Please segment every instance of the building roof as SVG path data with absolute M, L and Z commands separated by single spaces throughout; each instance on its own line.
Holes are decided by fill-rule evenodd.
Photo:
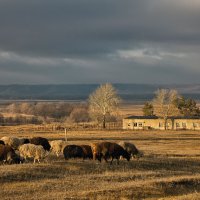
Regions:
M 125 119 L 159 119 L 159 117 L 155 116 L 129 116 L 127 117 L 123 118 Z M 169 119 L 200 119 L 200 116 L 172 116 L 174 117 L 169 117 Z
M 158 119 L 158 117 L 156 116 L 130 116 L 128 117 L 124 118 L 126 119 Z
M 171 117 L 169 118 L 176 119 L 200 119 L 200 116 L 173 116 L 175 117 Z

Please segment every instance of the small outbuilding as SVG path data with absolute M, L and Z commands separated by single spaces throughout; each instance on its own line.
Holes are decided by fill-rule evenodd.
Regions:
M 154 129 L 161 130 L 165 130 L 165 123 L 163 119 L 156 116 L 130 116 L 123 119 L 123 129 L 140 130 L 147 130 Z M 169 117 L 167 120 L 166 127 L 167 130 L 200 130 L 200 117 L 192 116 L 177 116 L 173 117 Z

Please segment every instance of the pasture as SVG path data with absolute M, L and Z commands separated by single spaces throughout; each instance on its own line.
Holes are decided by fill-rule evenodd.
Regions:
M 125 160 L 121 160 L 118 166 L 114 160 L 113 165 L 104 162 L 100 163 L 97 161 L 77 159 L 73 159 L 66 161 L 62 155 L 58 158 L 52 153 L 43 161 L 39 164 L 33 164 L 32 161 L 23 164 L 15 165 L 0 165 L 0 199 L 83 199 L 119 199 L 123 200 L 134 199 L 149 199 L 154 200 L 158 199 L 169 200 L 175 199 L 180 200 L 193 199 L 199 199 L 200 193 L 200 133 L 196 131 L 168 131 L 164 132 L 160 131 L 105 131 L 101 130 L 95 131 L 69 131 L 67 135 L 69 144 L 88 144 L 99 141 L 112 141 L 117 142 L 123 140 L 133 142 L 139 149 L 143 151 L 144 156 L 138 160 L 132 160 L 128 162 Z M 0 127 L 0 137 L 7 135 L 11 135 L 19 137 L 24 137 L 41 136 L 50 139 L 64 139 L 64 133 L 59 131 L 55 132 L 45 131 L 33 131 L 31 126 L 19 126 L 15 127 Z

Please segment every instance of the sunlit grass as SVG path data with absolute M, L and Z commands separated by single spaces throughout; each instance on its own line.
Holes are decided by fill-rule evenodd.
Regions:
M 104 162 L 100 164 L 96 161 L 78 159 L 65 161 L 63 156 L 57 157 L 51 153 L 41 164 L 33 164 L 32 161 L 24 164 L 16 165 L 0 165 L 0 195 L 1 199 L 79 199 L 162 199 L 170 200 L 175 199 L 181 200 L 190 199 L 197 199 L 200 192 L 200 132 L 192 131 L 165 131 L 123 131 L 85 130 L 83 131 L 69 131 L 67 134 L 69 144 L 89 144 L 93 142 L 105 140 L 117 142 L 123 140 L 131 141 L 144 153 L 144 157 L 139 160 L 132 160 L 129 162 L 121 160 L 118 166 L 115 161 L 112 166 Z M 32 126 L 5 127 L 0 127 L 0 137 L 7 135 L 22 137 L 42 136 L 51 139 L 64 139 L 64 133 L 61 131 L 38 131 Z

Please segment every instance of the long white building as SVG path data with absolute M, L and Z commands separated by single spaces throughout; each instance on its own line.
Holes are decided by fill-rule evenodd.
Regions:
M 152 129 L 165 130 L 165 124 L 164 120 L 158 117 L 154 116 L 130 116 L 123 119 L 123 129 L 140 130 L 148 130 Z M 166 128 L 168 130 L 200 130 L 200 117 L 187 117 L 178 116 L 174 117 L 171 117 L 167 119 Z

